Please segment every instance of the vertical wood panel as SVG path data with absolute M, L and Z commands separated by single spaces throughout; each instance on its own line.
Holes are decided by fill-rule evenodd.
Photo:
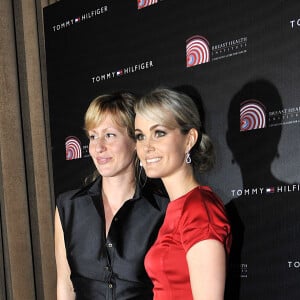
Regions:
M 19 70 L 20 86 L 20 99 L 22 111 L 23 129 L 25 138 L 24 145 L 29 203 L 33 256 L 37 299 L 55 299 L 55 276 L 56 272 L 55 267 L 54 253 L 53 222 L 54 201 L 51 200 L 49 171 L 48 164 L 48 154 L 46 144 L 46 132 L 44 114 L 42 80 L 42 74 L 40 58 L 42 51 L 39 46 L 39 30 L 44 29 L 39 22 L 38 14 L 41 13 L 41 6 L 36 4 L 34 0 L 24 2 L 22 1 L 17 1 L 14 6 L 16 30 L 17 52 Z
M 49 165 L 51 169 L 50 151 L 47 147 L 47 140 L 49 136 L 45 119 L 44 109 L 47 105 L 45 74 L 43 39 L 42 8 L 57 1 L 24 1 L 2 0 L 0 7 L 0 214 L 0 300 L 36 299 L 40 300 L 47 299 L 51 300 L 56 298 L 55 284 L 56 278 L 53 235 L 53 219 L 54 201 L 51 196 L 51 175 Z
M 26 177 L 24 159 L 20 107 L 16 58 L 15 37 L 12 6 L 10 1 L 5 0 L 1 2 L 0 11 L 0 48 L 0 130 L 1 184 L 2 188 L 1 193 L 1 214 L 3 246 L 5 265 L 5 275 L 7 299 L 35 299 L 35 290 L 33 278 L 33 270 L 31 242 L 27 196 Z
M 6 298 L 6 290 L 5 281 L 4 262 L 4 256 L 3 247 L 2 242 L 3 244 L 2 231 L 2 227 L 1 208 L 1 204 L 0 207 L 0 300 L 5 300 Z M 3 196 L 2 181 L 2 175 L 0 171 L 0 203 L 2 203 Z M 1 166 L 1 150 L 0 153 L 0 170 L 2 169 Z

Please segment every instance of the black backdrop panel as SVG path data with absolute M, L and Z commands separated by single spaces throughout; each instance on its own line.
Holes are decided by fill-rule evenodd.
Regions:
M 300 70 L 300 4 L 299 0 L 233 1 L 175 1 L 167 0 L 155 1 L 111 0 L 67 1 L 63 0 L 44 9 L 53 171 L 55 194 L 81 186 L 86 176 L 92 172 L 93 167 L 88 154 L 88 143 L 83 130 L 83 115 L 90 101 L 97 95 L 122 89 L 140 93 L 157 86 L 179 87 L 194 97 L 203 107 L 206 132 L 212 137 L 216 147 L 217 163 L 213 171 L 200 177 L 201 183 L 211 185 L 225 203 L 231 220 L 234 234 L 233 250 L 230 259 L 227 299 L 298 299 L 300 294 L 300 243 L 298 238 L 300 222 L 300 162 L 299 158 L 300 148 L 299 128 L 300 116 Z

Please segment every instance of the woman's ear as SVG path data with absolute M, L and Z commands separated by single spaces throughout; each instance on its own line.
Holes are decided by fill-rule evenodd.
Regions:
M 186 152 L 189 152 L 193 147 L 196 143 L 198 139 L 198 131 L 194 128 L 193 128 L 189 130 L 187 144 L 188 151 Z

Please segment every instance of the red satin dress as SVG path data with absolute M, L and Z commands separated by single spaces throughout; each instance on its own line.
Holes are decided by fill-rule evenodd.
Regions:
M 226 216 L 223 203 L 212 191 L 208 186 L 198 186 L 183 196 L 169 203 L 164 222 L 160 230 L 156 241 L 147 254 L 145 258 L 145 264 L 146 270 L 154 285 L 154 300 L 188 300 L 193 299 L 186 256 L 187 251 L 195 244 L 200 241 L 208 239 L 214 239 L 221 242 L 228 253 L 231 245 L 231 234 L 229 222 Z

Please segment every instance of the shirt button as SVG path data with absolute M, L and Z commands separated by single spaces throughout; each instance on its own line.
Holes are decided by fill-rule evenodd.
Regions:
M 106 266 L 105 265 L 104 270 L 108 271 L 109 270 L 109 266 Z
M 108 243 L 107 246 L 107 247 L 112 248 L 112 243 Z
M 108 286 L 111 290 L 113 287 L 114 286 L 110 283 L 109 282 Z

